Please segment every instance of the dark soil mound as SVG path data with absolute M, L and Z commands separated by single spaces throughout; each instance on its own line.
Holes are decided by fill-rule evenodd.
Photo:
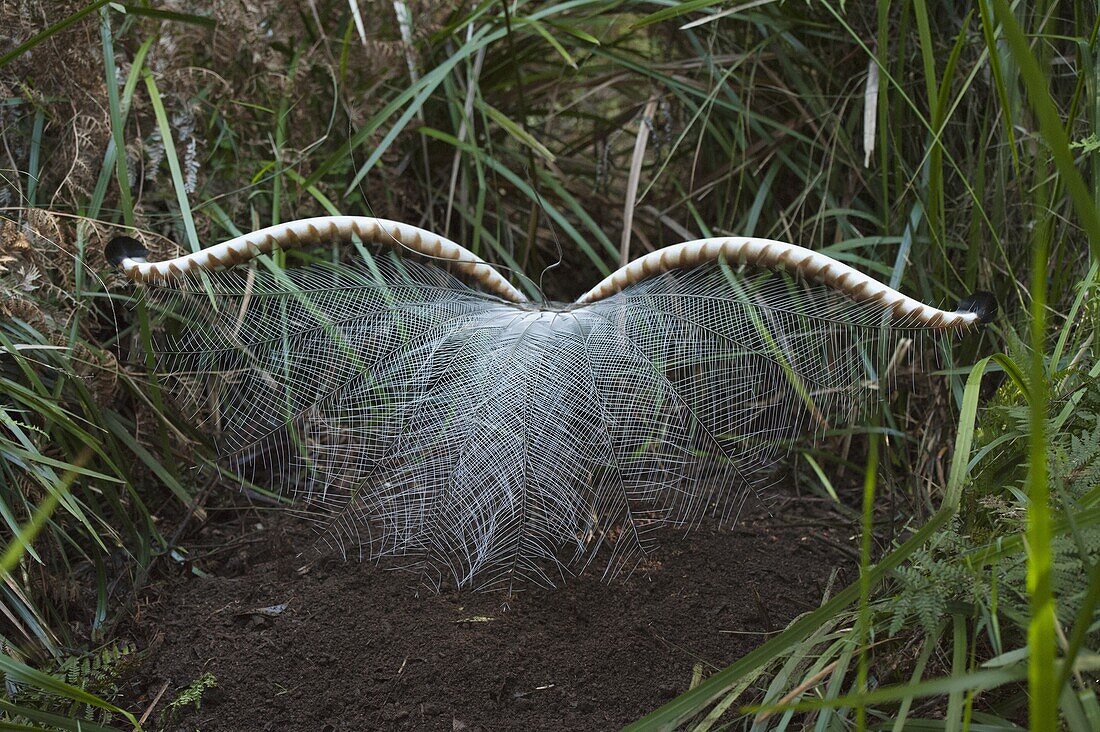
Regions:
M 282 514 L 250 515 L 246 524 L 204 528 L 197 539 L 214 547 L 229 542 L 231 549 L 196 563 L 209 577 L 182 571 L 151 586 L 136 607 L 129 632 L 148 653 L 122 689 L 132 708 L 144 708 L 162 694 L 149 719 L 154 728 L 217 730 L 514 729 L 612 729 L 645 714 L 688 688 L 697 663 L 707 675 L 735 660 L 800 614 L 817 606 L 834 567 L 850 575 L 855 563 L 844 524 L 812 499 L 789 499 L 771 514 L 746 515 L 733 530 L 665 531 L 659 549 L 630 577 L 605 584 L 595 572 L 556 590 L 532 589 L 518 595 L 424 592 L 410 574 L 315 554 L 310 531 Z M 203 694 L 200 707 L 168 713 L 169 701 L 207 671 L 217 683 Z

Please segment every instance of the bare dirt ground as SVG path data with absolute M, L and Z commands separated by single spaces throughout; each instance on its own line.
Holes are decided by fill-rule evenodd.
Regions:
M 834 568 L 850 578 L 855 565 L 849 537 L 854 533 L 816 499 L 789 497 L 767 512 L 744 516 L 735 528 L 664 532 L 659 549 L 630 577 L 605 583 L 597 573 L 582 575 L 558 590 L 532 589 L 510 597 L 497 593 L 425 592 L 411 575 L 318 553 L 311 531 L 284 513 L 248 512 L 223 523 L 211 519 L 189 546 L 194 562 L 164 571 L 136 602 L 128 632 L 144 654 L 121 689 L 131 708 L 143 709 L 162 696 L 149 718 L 155 728 L 211 731 L 413 729 L 461 730 L 612 729 L 639 717 L 689 688 L 697 664 L 706 676 L 737 659 L 801 613 L 817 607 Z M 217 682 L 202 695 L 201 706 L 169 712 L 168 703 L 206 672 Z

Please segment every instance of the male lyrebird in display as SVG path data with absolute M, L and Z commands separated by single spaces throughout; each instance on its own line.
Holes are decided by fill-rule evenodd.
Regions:
M 122 236 L 109 243 L 107 254 L 131 279 L 144 284 L 166 323 L 156 352 L 159 368 L 213 436 L 224 460 L 241 472 L 266 470 L 336 537 L 342 549 L 364 556 L 408 555 L 431 582 L 509 588 L 518 580 L 550 585 L 597 560 L 609 576 L 636 565 L 661 525 L 691 526 L 709 514 L 732 520 L 748 496 L 762 497 L 763 479 L 790 440 L 851 416 L 874 392 L 900 345 L 922 334 L 965 330 L 988 320 L 995 308 L 989 295 L 976 293 L 950 312 L 914 300 L 837 260 L 790 243 L 728 236 L 687 242 L 648 253 L 610 275 L 572 303 L 532 302 L 494 267 L 451 240 L 407 224 L 365 217 L 341 216 L 299 220 L 263 229 L 186 256 L 154 263 L 137 241 Z M 281 248 L 340 241 L 380 244 L 413 257 L 364 254 L 358 264 L 315 264 L 283 269 L 259 255 Z M 254 259 L 257 267 L 232 267 Z

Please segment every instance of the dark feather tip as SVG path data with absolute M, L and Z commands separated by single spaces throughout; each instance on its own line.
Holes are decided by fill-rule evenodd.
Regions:
M 119 266 L 125 258 L 140 260 L 147 258 L 148 251 L 140 242 L 133 238 L 125 236 L 119 236 L 110 240 L 104 249 L 105 258 L 112 266 Z
M 984 325 L 992 321 L 998 310 L 996 299 L 992 293 L 979 291 L 961 299 L 957 307 L 957 312 L 972 313 L 978 316 L 978 322 Z

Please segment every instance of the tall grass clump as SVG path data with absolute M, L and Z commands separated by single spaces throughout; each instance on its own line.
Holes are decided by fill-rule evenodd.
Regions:
M 806 463 L 827 475 L 859 473 L 865 491 L 840 492 L 866 527 L 860 576 L 761 646 L 638 722 L 636 727 L 754 728 L 1095 729 L 1100 723 L 1095 687 L 1100 545 L 1100 403 L 1096 396 L 1096 277 L 1100 259 L 1100 57 L 1097 8 L 1091 1 L 936 3 L 544 1 L 372 4 L 334 0 L 289 3 L 28 3 L 36 11 L 14 14 L 0 30 L 3 244 L 0 248 L 0 517 L 6 526 L 2 604 L 6 720 L 50 724 L 75 711 L 105 725 L 110 703 L 79 688 L 104 675 L 64 671 L 112 646 L 114 624 L 152 561 L 164 556 L 216 473 L 180 469 L 210 457 L 172 418 L 142 355 L 152 327 L 141 308 L 122 307 L 126 289 L 101 258 L 103 241 L 122 230 L 138 236 L 158 255 L 207 244 L 243 230 L 319 213 L 376 214 L 435 229 L 501 266 L 531 274 L 516 285 L 568 300 L 627 257 L 690 238 L 728 233 L 782 239 L 825 251 L 929 302 L 945 304 L 978 289 L 994 291 L 1003 309 L 993 328 L 940 348 L 937 373 L 891 396 L 870 427 L 829 434 L 829 450 L 805 448 Z M 403 29 L 392 4 L 412 19 Z
M 102 343 L 114 322 L 77 283 L 75 267 L 57 262 L 75 256 L 58 242 L 65 236 L 52 217 L 36 212 L 24 226 L 5 224 L 0 232 L 6 251 L 0 283 L 5 318 L 0 323 L 0 510 L 5 528 L 4 552 L 0 561 L 3 612 L 1 662 L 8 696 L 2 707 L 8 717 L 66 726 L 51 717 L 63 712 L 84 724 L 126 713 L 83 688 L 122 656 L 108 631 L 120 581 L 126 582 L 163 547 L 151 501 L 164 501 L 157 491 L 140 493 L 135 486 L 147 485 L 152 470 L 164 471 L 161 461 L 140 444 L 140 419 L 161 420 L 151 409 L 135 409 L 135 401 L 145 399 L 141 385 L 121 370 L 113 352 Z M 110 655 L 112 664 L 98 661 L 82 676 L 80 664 Z M 181 500 L 187 500 L 187 490 L 175 483 Z

